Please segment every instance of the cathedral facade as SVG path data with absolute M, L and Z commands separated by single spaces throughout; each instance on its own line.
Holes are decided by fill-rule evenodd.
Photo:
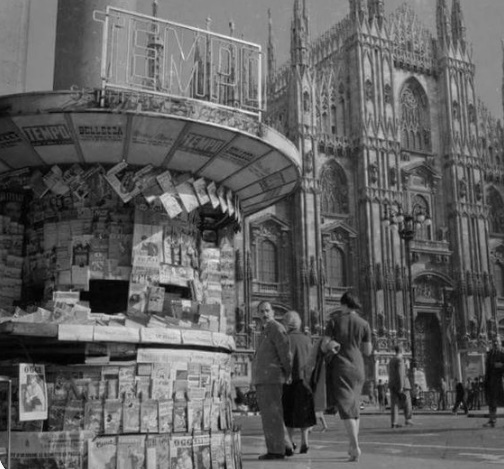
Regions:
M 475 94 L 475 70 L 459 0 L 436 0 L 436 33 L 426 30 L 411 7 L 405 5 L 386 17 L 384 0 L 349 0 L 349 15 L 319 38 L 310 41 L 306 0 L 294 0 L 289 63 L 277 67 L 271 22 L 268 58 L 266 123 L 295 143 L 303 159 L 303 179 L 297 193 L 271 208 L 249 217 L 243 232 L 243 247 L 237 259 L 244 264 L 242 308 L 238 308 L 238 331 L 253 333 L 258 324 L 256 306 L 261 299 L 271 301 L 278 315 L 291 308 L 301 312 L 306 331 L 319 336 L 332 312 L 338 311 L 340 296 L 349 289 L 356 293 L 363 303 L 362 315 L 370 322 L 375 354 L 367 364 L 368 379 L 386 379 L 386 365 L 396 343 L 404 346 L 408 359 L 413 355 L 425 388 L 437 388 L 441 377 L 460 380 L 484 374 L 484 354 L 490 341 L 504 326 L 504 171 L 502 125 L 491 116 Z M 406 220 L 415 223 L 405 232 Z

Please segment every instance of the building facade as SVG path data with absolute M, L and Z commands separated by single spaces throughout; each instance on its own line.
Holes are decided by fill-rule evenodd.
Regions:
M 475 93 L 475 72 L 459 0 L 448 6 L 446 0 L 436 0 L 436 33 L 425 29 L 412 8 L 406 5 L 385 17 L 383 0 L 349 0 L 349 15 L 319 38 L 310 41 L 306 0 L 294 0 L 289 63 L 279 67 L 276 63 L 271 20 L 267 60 L 267 123 L 296 143 L 303 163 L 302 183 L 294 196 L 249 218 L 243 233 L 243 249 L 238 260 L 243 263 L 243 307 L 237 309 L 239 332 L 252 334 L 257 327 L 256 306 L 260 300 L 270 300 L 278 313 L 293 308 L 302 313 L 306 329 L 315 335 L 320 334 L 329 315 L 338 310 L 341 294 L 351 288 L 363 302 L 363 315 L 372 327 L 375 354 L 367 368 L 368 379 L 386 378 L 386 365 L 396 343 L 402 343 L 409 357 L 414 343 L 414 354 L 424 387 L 436 388 L 442 376 L 451 380 L 482 375 L 486 346 L 504 325 L 504 189 L 503 132 L 501 124 L 491 117 Z M 420 220 L 410 242 L 392 228 L 407 215 Z

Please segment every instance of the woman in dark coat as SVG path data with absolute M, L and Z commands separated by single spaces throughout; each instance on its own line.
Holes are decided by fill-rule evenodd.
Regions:
M 287 331 L 290 342 L 290 349 L 293 361 L 291 379 L 289 383 L 284 386 L 283 403 L 284 420 L 292 448 L 286 448 L 286 455 L 289 456 L 293 454 L 293 450 L 296 446 L 293 442 L 294 428 L 301 428 L 301 444 L 300 453 L 307 453 L 309 448 L 308 436 L 310 428 L 316 424 L 316 420 L 313 397 L 309 382 L 310 380 L 309 359 L 312 348 L 310 338 L 300 331 L 301 325 L 301 320 L 298 313 L 294 311 L 288 311 L 283 318 L 283 324 Z
M 361 452 L 358 441 L 361 393 L 365 377 L 364 362 L 363 355 L 369 356 L 372 351 L 370 326 L 356 311 L 361 309 L 359 302 L 351 293 L 347 292 L 341 298 L 342 310 L 340 314 L 332 316 L 326 328 L 322 347 L 327 356 L 329 362 L 327 370 L 328 375 L 327 380 L 328 406 L 335 405 L 344 424 L 349 440 L 349 461 L 358 461 Z

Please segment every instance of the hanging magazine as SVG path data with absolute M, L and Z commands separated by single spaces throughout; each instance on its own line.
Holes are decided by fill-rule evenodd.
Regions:
M 193 440 L 191 436 L 172 436 L 170 440 L 170 469 L 187 468 L 192 468 L 193 466 L 192 462 L 193 458 Z
M 170 439 L 169 435 L 148 435 L 146 442 L 146 469 L 170 469 L 169 465 L 170 461 L 169 457 L 170 453 Z
M 116 463 L 117 443 L 115 435 L 110 437 L 101 437 L 88 441 L 88 469 L 112 469 L 117 467 Z
M 44 365 L 30 364 L 26 364 L 21 363 L 19 366 L 19 421 L 46 420 L 48 417 L 48 407 L 47 390 L 45 378 L 45 369 Z

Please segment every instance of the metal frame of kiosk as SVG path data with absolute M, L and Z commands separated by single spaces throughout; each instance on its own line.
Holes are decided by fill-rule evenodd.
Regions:
M 12 381 L 10 377 L 4 376 L 0 376 L 0 385 L 7 384 L 8 388 L 8 396 L 7 419 L 7 447 L 0 448 L 0 456 L 6 455 L 6 469 L 11 469 L 11 420 L 12 416 L 11 412 L 12 408 Z

